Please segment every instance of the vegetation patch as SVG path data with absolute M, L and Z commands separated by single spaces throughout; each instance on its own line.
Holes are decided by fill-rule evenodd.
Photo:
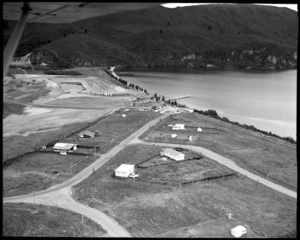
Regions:
M 60 208 L 46 206 L 27 204 L 5 203 L 3 206 L 3 225 L 2 230 L 3 236 L 16 237 L 102 237 L 105 235 L 106 231 L 93 221 L 90 219 L 85 217 L 82 223 L 82 215 Z
M 3 104 L 3 119 L 12 114 L 18 114 L 18 115 L 22 114 L 25 107 L 24 105 L 13 103 L 9 103 L 4 101 Z

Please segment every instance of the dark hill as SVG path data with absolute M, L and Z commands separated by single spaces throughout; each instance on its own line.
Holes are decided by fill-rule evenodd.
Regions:
M 94 66 L 98 65 L 102 66 L 107 65 L 111 66 L 112 65 L 133 66 L 138 67 L 147 67 L 146 62 L 144 62 L 142 58 L 127 50 L 121 46 L 106 41 L 100 38 L 85 34 L 72 34 L 70 35 L 56 40 L 33 51 L 31 58 L 31 62 L 34 64 L 40 64 L 43 62 L 50 64 L 56 68 L 68 68 L 74 66 Z
M 244 4 L 218 4 L 216 5 L 205 5 L 181 8 L 169 9 L 161 6 L 137 11 L 126 11 L 113 14 L 84 20 L 69 24 L 51 26 L 43 38 L 60 38 L 64 33 L 68 35 L 74 32 L 86 32 L 86 36 L 92 37 L 96 41 L 103 42 L 103 46 L 107 46 L 107 42 L 113 45 L 107 48 L 102 48 L 101 53 L 104 57 L 97 57 L 92 54 L 89 43 L 79 51 L 77 47 L 72 48 L 82 57 L 82 61 L 88 62 L 92 65 L 106 64 L 111 65 L 123 63 L 127 66 L 138 66 L 146 63 L 150 66 L 176 66 L 203 67 L 210 63 L 221 68 L 284 68 L 295 68 L 297 63 L 298 25 L 298 19 L 297 12 L 286 8 L 282 8 Z M 32 27 L 23 35 L 22 44 L 35 36 L 40 39 L 38 27 Z M 110 53 L 114 47 L 122 52 L 117 59 Z M 51 43 L 42 48 L 51 51 L 57 51 Z M 68 42 L 68 44 L 78 46 L 79 38 L 74 38 L 74 43 Z M 41 41 L 36 43 L 36 49 L 43 45 Z M 80 41 L 88 41 L 82 35 Z M 126 57 L 125 48 L 130 54 Z M 39 30 L 44 33 L 45 27 Z M 64 57 L 61 52 L 57 56 Z M 64 41 L 58 44 L 64 46 Z M 108 56 L 112 58 L 108 62 Z

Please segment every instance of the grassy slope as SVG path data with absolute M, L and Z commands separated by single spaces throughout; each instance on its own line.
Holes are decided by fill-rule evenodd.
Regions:
M 22 236 L 31 237 L 102 237 L 106 232 L 98 225 L 90 219 L 84 218 L 84 223 L 81 222 L 81 215 L 76 213 L 59 208 L 47 206 L 42 206 L 26 204 L 20 204 L 11 203 L 3 205 L 3 225 L 2 232 L 3 236 L 18 237 Z

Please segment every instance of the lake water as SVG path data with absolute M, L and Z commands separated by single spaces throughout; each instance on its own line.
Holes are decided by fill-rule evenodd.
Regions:
M 126 71 L 123 70 L 117 73 L 121 77 L 129 82 L 136 84 L 146 89 L 151 94 L 157 93 L 169 97 L 189 95 L 192 98 L 177 101 L 200 110 L 215 109 L 221 117 L 227 117 L 232 121 L 236 121 L 242 124 L 254 125 L 256 128 L 271 132 L 283 136 L 289 136 L 296 139 L 296 100 L 297 70 L 279 71 L 208 71 L 189 69 L 137 69 Z

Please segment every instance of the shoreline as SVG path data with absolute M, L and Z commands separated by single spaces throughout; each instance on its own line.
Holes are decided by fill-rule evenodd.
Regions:
M 183 104 L 179 103 L 178 105 L 180 105 L 178 107 L 184 108 L 188 110 L 192 110 L 195 112 L 194 110 L 202 111 L 204 112 L 210 110 L 216 111 L 217 115 L 220 120 L 224 119 L 225 121 L 230 123 L 234 125 L 239 125 L 240 127 L 244 127 L 248 129 L 251 129 L 255 131 L 258 131 L 267 135 L 275 137 L 280 139 L 289 141 L 296 144 L 297 140 L 292 137 L 288 136 L 281 136 L 270 131 L 259 129 L 252 125 L 253 124 L 249 125 L 245 123 L 241 123 L 231 120 L 224 116 L 222 117 L 218 115 L 218 110 L 210 109 L 205 107 L 190 105 L 192 104 Z M 118 68 L 122 70 L 139 69 L 143 70 L 144 69 L 148 69 L 146 70 L 152 69 L 150 68 L 130 68 L 126 69 L 121 67 L 122 68 L 115 66 L 110 68 L 110 71 L 112 71 L 118 76 L 114 71 L 114 70 Z M 267 71 L 271 73 L 272 72 L 280 72 L 294 70 L 298 70 L 296 69 L 283 70 L 277 69 L 272 69 L 268 70 L 257 70 L 257 72 Z M 244 72 L 255 72 L 255 70 L 251 69 L 245 69 L 245 71 L 243 70 L 239 70 L 237 71 Z M 235 71 L 231 69 L 229 70 L 225 69 L 224 71 Z M 210 69 L 213 70 L 218 71 L 218 69 Z M 153 93 L 149 92 L 151 96 Z M 223 115 L 225 112 L 221 111 Z M 201 70 L 204 72 L 207 70 Z M 157 93 L 157 95 L 162 95 L 158 93 Z M 160 69 L 161 68 L 157 68 L 156 69 Z M 168 68 L 171 69 L 173 68 Z

